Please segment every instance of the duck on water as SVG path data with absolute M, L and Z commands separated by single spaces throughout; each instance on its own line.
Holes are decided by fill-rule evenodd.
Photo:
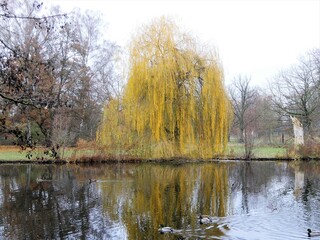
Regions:
M 164 225 L 160 224 L 159 232 L 162 234 L 167 233 L 173 233 L 174 231 L 174 229 L 170 227 L 165 227 Z
M 202 224 L 206 224 L 213 223 L 218 221 L 218 219 L 214 217 L 206 215 L 201 215 L 197 218 L 199 219 L 199 223 Z
M 94 179 L 90 179 L 89 177 L 89 184 L 96 182 L 98 181 Z
M 308 237 L 311 237 L 320 236 L 320 232 L 312 232 L 312 230 L 311 229 L 307 229 L 308 235 Z

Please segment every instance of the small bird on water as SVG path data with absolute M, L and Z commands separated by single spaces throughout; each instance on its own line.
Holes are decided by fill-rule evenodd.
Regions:
M 170 233 L 174 232 L 173 228 L 169 227 L 165 227 L 164 225 L 160 224 L 159 232 L 162 234 L 166 233 Z
M 205 224 L 214 223 L 218 221 L 218 218 L 206 215 L 201 215 L 198 217 L 200 224 Z
M 211 220 L 209 216 L 201 215 L 200 214 L 199 219 L 200 224 L 207 224 L 211 222 Z
M 90 179 L 89 177 L 89 184 L 94 183 L 92 182 L 96 182 L 98 181 L 94 179 Z
M 311 237 L 320 236 L 320 232 L 312 232 L 312 230 L 311 229 L 307 229 L 308 235 L 308 237 Z

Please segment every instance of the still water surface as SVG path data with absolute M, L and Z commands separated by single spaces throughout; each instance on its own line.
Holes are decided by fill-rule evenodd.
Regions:
M 25 165 L 0 165 L 0 237 L 6 239 L 247 239 L 308 239 L 306 229 L 320 230 L 320 165 L 315 163 L 294 164 L 285 162 L 238 162 L 220 163 L 216 162 L 201 164 L 124 164 L 85 166 Z M 161 234 L 157 231 L 160 223 L 175 229 L 173 233 Z M 198 217 L 202 214 L 209 215 L 215 218 L 208 224 L 200 224 Z M 89 179 L 94 179 L 90 184 Z

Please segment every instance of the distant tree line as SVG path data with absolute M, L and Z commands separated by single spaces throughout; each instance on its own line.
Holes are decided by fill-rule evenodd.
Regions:
M 271 135 L 277 131 L 281 133 L 286 132 L 292 133 L 292 123 L 290 117 L 295 117 L 303 124 L 305 139 L 307 139 L 307 143 L 312 143 L 319 142 L 320 132 L 320 61 L 320 49 L 316 48 L 308 52 L 298 60 L 296 64 L 278 73 L 270 83 L 268 89 L 262 89 L 252 86 L 250 77 L 240 75 L 234 78 L 234 80 L 228 87 L 230 98 L 233 106 L 234 116 L 233 128 L 231 132 L 233 136 L 237 136 L 239 142 L 251 141 L 253 137 L 268 140 L 264 143 L 274 143 Z M 283 137 L 280 141 L 284 141 Z
M 264 143 L 274 144 L 273 134 L 293 131 L 290 116 L 294 116 L 302 122 L 307 141 L 319 142 L 320 117 L 320 49 L 313 49 L 298 60 L 296 64 L 278 74 L 270 84 L 269 89 L 260 89 L 251 85 L 251 77 L 243 75 L 236 76 L 225 92 L 220 64 L 214 53 L 202 47 L 187 34 L 179 32 L 173 23 L 151 25 L 139 36 L 134 39 L 130 51 L 129 76 L 120 78 L 117 71 L 120 49 L 116 44 L 108 41 L 101 16 L 95 12 L 75 10 L 67 14 L 57 7 L 46 10 L 41 2 L 22 0 L 0 0 L 0 144 L 17 144 L 23 147 L 47 146 L 55 156 L 59 146 L 73 146 L 81 139 L 88 141 L 95 140 L 98 127 L 104 122 L 97 135 L 101 141 L 110 142 L 129 149 L 137 143 L 144 147 L 145 139 L 148 143 L 162 141 L 160 152 L 167 147 L 167 142 L 173 142 L 180 152 L 189 151 L 190 146 L 196 142 L 203 142 L 202 146 L 213 144 L 225 147 L 225 133 L 229 131 L 229 136 L 237 136 L 238 141 L 249 147 L 246 153 L 250 157 L 254 139 L 263 139 Z M 122 91 L 121 78 L 129 81 Z M 124 137 L 129 131 L 131 140 L 127 142 Z M 124 108 L 124 104 L 132 106 L 129 110 Z M 233 123 L 231 119 L 231 104 L 233 112 Z M 210 152 L 220 152 L 216 149 Z M 129 129 L 128 122 L 132 125 Z
M 3 140 L 14 136 L 18 145 L 32 147 L 39 144 L 55 149 L 61 145 L 74 145 L 78 139 L 93 140 L 101 113 L 102 106 L 110 97 L 115 76 L 113 58 L 117 50 L 117 46 L 103 38 L 101 17 L 95 13 L 88 11 L 84 13 L 76 10 L 66 15 L 57 7 L 45 11 L 41 3 L 24 0 L 12 0 L 0 2 L 0 132 Z

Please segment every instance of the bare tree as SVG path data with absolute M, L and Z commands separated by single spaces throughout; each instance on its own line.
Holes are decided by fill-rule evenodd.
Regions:
M 312 72 L 312 77 L 315 85 L 317 86 L 318 90 L 320 90 L 320 48 L 316 48 L 312 50 L 308 53 L 309 59 L 309 64 L 306 65 L 312 69 L 310 69 Z
M 258 91 L 250 86 L 250 78 L 248 77 L 239 75 L 239 76 L 235 78 L 231 84 L 228 89 L 233 107 L 235 119 L 235 125 L 240 129 L 239 138 L 239 142 L 243 143 L 244 141 L 245 130 L 247 126 L 249 126 L 256 118 L 252 116 L 249 116 L 258 96 Z
M 312 69 L 312 73 L 314 85 L 316 87 L 317 91 L 317 93 L 315 97 L 318 98 L 318 103 L 320 103 L 320 48 L 316 48 L 309 52 L 310 60 L 310 65 Z M 314 114 L 312 115 L 316 116 L 313 118 L 312 127 L 313 133 L 318 136 L 320 136 L 320 107 L 317 107 Z
M 116 45 L 102 38 L 102 31 L 103 23 L 101 17 L 94 12 L 87 11 L 83 13 L 78 10 L 76 10 L 69 14 L 72 24 L 65 29 L 66 36 L 68 44 L 60 49 L 60 58 L 65 59 L 64 71 L 60 70 L 56 72 L 57 76 L 64 81 L 73 81 L 72 88 L 68 88 L 68 95 L 73 107 L 68 113 L 72 121 L 69 122 L 68 134 L 71 138 L 68 140 L 74 143 L 80 138 L 87 140 L 91 140 L 95 138 L 95 133 L 99 122 L 102 106 L 105 102 L 109 100 L 111 96 L 111 88 L 114 78 L 114 61 L 113 57 L 117 49 Z
M 52 16 L 63 16 L 59 8 L 53 8 L 50 17 L 41 17 L 41 4 L 33 4 L 25 0 L 14 0 L 9 2 L 5 1 L 1 7 L 0 16 L 4 15 L 0 22 L 0 45 L 1 49 L 0 58 L 0 132 L 6 134 L 12 134 L 16 136 L 19 144 L 33 146 L 31 130 L 32 126 L 37 127 L 38 133 L 45 139 L 42 143 L 53 149 L 53 153 L 56 154 L 55 147 L 62 143 L 74 143 L 77 138 L 94 138 L 101 112 L 103 102 L 108 100 L 110 91 L 108 91 L 113 72 L 113 55 L 116 49 L 115 45 L 105 40 L 101 40 L 101 19 L 94 13 L 82 13 L 76 11 L 68 15 L 68 21 L 62 18 Z
M 314 125 L 319 119 L 318 115 L 320 106 L 319 83 L 319 62 L 315 57 L 309 53 L 305 57 L 300 59 L 298 63 L 287 70 L 280 73 L 270 85 L 272 96 L 274 110 L 288 118 L 290 116 L 297 117 L 302 122 L 304 129 L 306 139 L 313 135 Z M 316 54 L 317 50 L 312 53 Z
M 239 142 L 245 144 L 245 158 L 250 159 L 252 155 L 253 144 L 253 140 L 256 128 L 256 122 L 259 116 L 256 108 L 255 107 L 258 102 L 258 91 L 250 86 L 250 78 L 246 76 L 239 76 L 235 78 L 231 84 L 228 89 L 233 107 L 235 119 L 234 124 L 239 130 Z
M 32 115 L 36 115 L 40 116 L 42 114 L 34 114 L 31 112 L 38 111 L 44 112 L 43 108 L 51 108 L 61 103 L 56 102 L 52 93 L 55 80 L 52 76 L 52 59 L 44 54 L 49 42 L 49 37 L 54 31 L 54 22 L 59 20 L 53 16 L 40 16 L 42 4 L 32 3 L 25 1 L 14 0 L 12 1 L 2 1 L 0 13 L 2 17 L 0 24 L 0 45 L 1 49 L 0 60 L 0 103 L 1 107 L 0 118 L 0 131 L 5 133 L 14 134 L 18 139 L 19 144 L 26 142 L 28 146 L 32 146 L 31 135 L 31 119 Z M 10 116 L 15 115 L 20 112 L 23 112 L 27 123 L 27 133 L 25 138 L 23 129 L 15 122 L 10 120 Z M 45 131 L 48 136 L 50 131 Z M 59 24 L 63 24 L 63 19 Z M 51 129 L 46 127 L 46 130 Z

